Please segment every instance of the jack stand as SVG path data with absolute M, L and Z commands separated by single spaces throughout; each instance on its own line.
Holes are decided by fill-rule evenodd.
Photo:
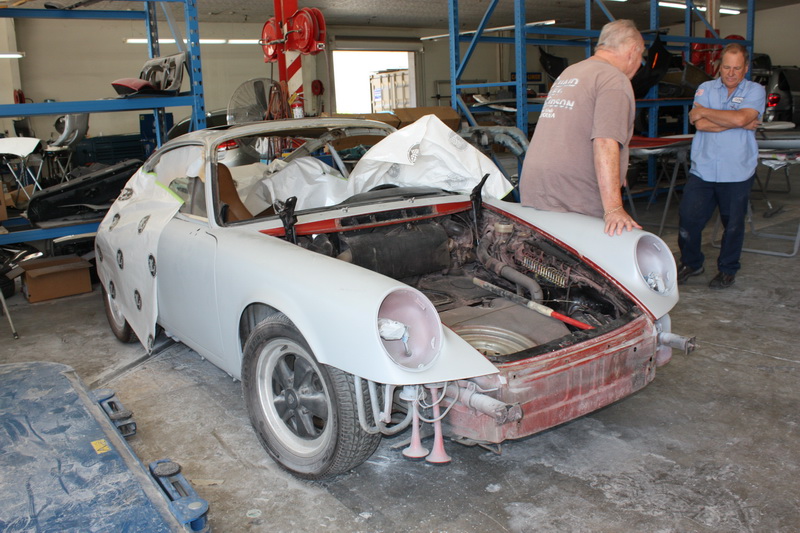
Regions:
M 14 339 L 19 339 L 19 336 L 15 328 L 10 315 L 6 302 L 5 298 L 0 291 L 0 304 L 2 304 L 2 309 L 6 316 L 8 320 Z
M 428 450 L 422 446 L 421 441 L 419 428 L 420 424 L 419 417 L 416 405 L 416 402 L 410 402 L 410 406 L 413 410 L 412 419 L 412 432 L 410 445 L 401 452 L 406 458 L 413 459 L 422 459 L 428 455 Z
M 430 454 L 426 457 L 426 461 L 436 464 L 444 464 L 451 462 L 451 457 L 445 453 L 443 435 L 441 425 L 441 420 L 439 420 L 440 412 L 440 407 L 438 401 L 437 389 L 434 387 L 430 388 L 433 405 L 433 415 L 435 422 L 433 423 L 434 429 L 434 441 L 433 448 Z

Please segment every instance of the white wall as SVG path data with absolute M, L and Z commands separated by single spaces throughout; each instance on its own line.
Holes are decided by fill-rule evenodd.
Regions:
M 20 83 L 19 59 L 0 59 L 0 104 L 14 104 L 13 91 L 20 88 Z M 5 51 L 19 51 L 16 42 L 15 27 L 13 21 L 9 19 L 0 19 L 0 50 Z M 7 135 L 13 135 L 13 123 L 11 118 L 0 118 L 0 132 Z
M 15 21 L 18 47 L 26 52 L 26 57 L 20 61 L 22 86 L 26 96 L 38 103 L 50 98 L 60 101 L 88 100 L 117 97 L 111 82 L 119 78 L 137 77 L 147 57 L 147 45 L 125 44 L 126 37 L 145 37 L 144 23 L 140 21 L 102 21 L 19 19 Z M 268 67 L 264 62 L 260 47 L 256 45 L 200 45 L 207 110 L 224 108 L 233 89 L 246 79 L 268 75 Z M 90 120 L 90 136 L 138 132 L 140 111 L 132 112 L 93 114 Z M 228 38 L 259 38 L 262 24 L 201 24 L 201 34 L 205 39 L 224 35 Z M 35 117 L 33 123 L 38 137 L 45 138 L 55 134 L 52 127 L 55 117 Z M 189 107 L 170 108 L 176 121 L 190 114 Z M 176 45 L 161 45 L 161 55 L 177 53 Z M 171 37 L 167 25 L 162 23 L 159 29 L 162 37 Z M 185 77 L 184 88 L 188 88 L 188 77 Z

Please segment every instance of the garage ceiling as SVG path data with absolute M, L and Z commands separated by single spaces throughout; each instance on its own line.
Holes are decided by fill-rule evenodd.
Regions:
M 332 26 L 383 26 L 407 28 L 432 28 L 447 29 L 448 0 L 397 0 L 390 2 L 383 0 L 300 0 L 299 7 L 317 7 L 324 13 L 326 22 Z M 274 13 L 272 0 L 197 0 L 200 22 L 266 22 Z M 584 0 L 526 0 L 525 5 L 528 22 L 556 18 L 560 27 L 584 27 Z M 623 2 L 606 0 L 606 6 L 616 18 L 629 18 L 635 20 L 639 28 L 647 28 L 649 24 L 649 0 L 630 0 Z M 459 4 L 459 16 L 462 29 L 475 29 L 486 11 L 489 0 L 462 0 Z M 502 0 L 490 21 L 489 26 L 503 26 L 513 24 L 513 0 Z M 683 23 L 683 10 L 660 8 L 661 26 L 666 26 Z M 115 2 L 95 2 L 88 9 L 141 9 L 142 2 Z M 798 0 L 758 0 L 758 10 L 796 4 Z M 721 6 L 745 11 L 747 5 L 746 0 L 721 0 Z M 594 7 L 592 25 L 599 28 L 607 20 L 598 7 Z M 29 0 L 19 7 L 42 8 L 47 0 Z M 0 6 L 10 6 L 20 0 L 0 0 Z M 78 0 L 58 0 L 61 5 L 73 5 Z
M 299 7 L 315 7 L 321 9 L 329 26 L 367 26 L 447 29 L 448 25 L 448 0 L 397 0 L 389 2 L 383 0 L 299 0 Z M 274 15 L 273 0 L 198 0 L 198 11 L 201 22 L 264 22 Z M 527 18 L 529 22 L 555 18 L 560 27 L 584 27 L 584 0 L 526 0 Z M 606 0 L 606 6 L 616 18 L 629 18 L 635 20 L 639 28 L 647 28 L 649 24 L 649 0 L 629 0 L 625 2 Z M 490 0 L 461 0 L 459 7 L 460 22 L 463 29 L 475 29 L 482 17 Z M 513 0 L 502 0 L 490 21 L 490 26 L 501 26 L 513 24 Z M 90 9 L 141 9 L 142 2 L 101 1 L 90 5 Z M 683 11 L 676 9 L 660 8 L 661 26 L 683 23 Z M 757 0 L 758 11 L 798 3 L 797 0 Z M 746 10 L 746 0 L 721 0 L 722 7 Z M 598 28 L 608 20 L 596 6 L 593 10 L 593 26 Z M 47 0 L 29 0 L 19 7 L 42 8 Z M 19 0 L 0 0 L 0 6 L 20 3 Z M 71 5 L 79 0 L 59 0 L 60 5 Z M 698 5 L 704 5 L 703 0 L 699 0 Z

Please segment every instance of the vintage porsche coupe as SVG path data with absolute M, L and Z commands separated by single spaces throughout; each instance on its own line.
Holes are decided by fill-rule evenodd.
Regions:
M 382 435 L 408 430 L 411 438 L 405 455 L 444 463 L 443 436 L 465 444 L 493 445 L 535 433 L 601 408 L 646 386 L 676 348 L 691 350 L 692 340 L 672 333 L 668 313 L 678 301 L 675 262 L 661 238 L 638 229 L 613 238 L 604 234 L 602 221 L 575 214 L 542 212 L 502 199 L 512 188 L 495 163 L 431 115 L 398 131 L 374 120 L 301 119 L 216 128 L 190 133 L 165 144 L 135 174 L 102 222 L 96 241 L 97 261 L 110 328 L 121 341 L 139 340 L 150 350 L 159 327 L 240 381 L 252 425 L 268 453 L 281 466 L 303 478 L 320 478 L 345 472 L 370 458 Z M 434 432 L 434 445 L 430 455 L 420 442 L 420 429 Z

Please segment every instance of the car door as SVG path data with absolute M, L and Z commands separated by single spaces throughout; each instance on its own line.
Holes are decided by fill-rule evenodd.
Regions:
M 221 340 L 216 292 L 215 273 L 217 242 L 210 228 L 206 210 L 205 179 L 205 154 L 202 146 L 183 146 L 167 152 L 157 161 L 153 170 L 157 173 L 161 183 L 168 183 L 171 191 L 183 199 L 183 203 L 179 211 L 163 230 L 158 243 L 158 301 L 159 323 L 172 335 L 215 363 L 219 363 L 221 359 Z

